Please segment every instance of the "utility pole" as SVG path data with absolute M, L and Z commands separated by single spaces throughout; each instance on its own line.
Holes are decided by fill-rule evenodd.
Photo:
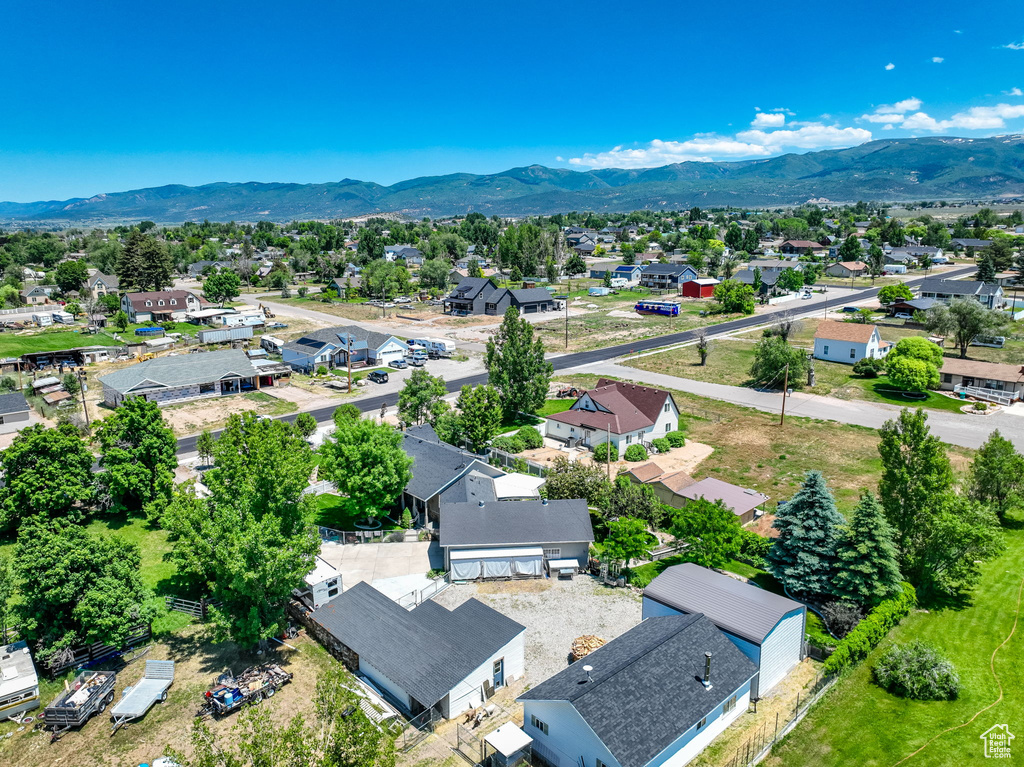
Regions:
M 787 363 L 785 367 L 784 374 L 783 399 L 781 413 L 780 426 L 784 425 L 786 400 L 788 387 L 788 375 L 789 363 Z
M 91 427 L 85 395 L 86 373 L 82 370 L 78 370 L 78 376 L 80 392 L 84 415 L 85 415 L 87 431 L 91 430 Z
M 569 339 L 569 330 L 568 321 L 569 317 L 568 313 L 569 299 L 569 290 L 567 290 L 565 300 L 565 346 L 566 350 L 568 349 Z M 570 283 L 570 289 L 571 287 L 571 281 Z
M 352 386 L 351 357 L 351 331 L 347 331 L 347 341 L 346 358 L 347 364 L 348 386 L 348 390 L 351 394 Z

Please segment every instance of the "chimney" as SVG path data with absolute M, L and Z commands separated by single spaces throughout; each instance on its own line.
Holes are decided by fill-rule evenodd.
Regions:
M 705 652 L 705 665 L 702 683 L 706 690 L 712 689 L 712 685 L 710 680 L 712 653 L 710 652 Z

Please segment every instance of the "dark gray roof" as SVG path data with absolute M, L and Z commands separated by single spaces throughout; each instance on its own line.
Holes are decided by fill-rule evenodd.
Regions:
M 589 681 L 580 661 L 523 694 L 518 700 L 550 700 L 570 702 L 623 767 L 643 767 L 730 696 L 756 674 L 757 667 L 703 615 L 688 615 L 650 618 L 587 656 L 585 663 L 592 667 Z M 706 690 L 701 681 L 704 670 L 705 652 L 712 652 L 711 688 Z
M 990 295 L 995 294 L 1001 289 L 997 283 L 985 283 L 980 281 L 962 280 L 949 280 L 934 278 L 924 280 L 921 284 L 920 293 L 940 293 L 952 295 Z
M 458 284 L 450 296 L 469 300 L 474 299 L 489 283 L 493 290 L 497 287 L 490 278 L 482 277 L 478 278 L 474 277 L 463 277 Z
M 763 270 L 761 273 L 761 283 L 770 286 L 775 285 L 785 270 Z M 754 273 L 752 269 L 745 269 L 734 273 L 732 278 L 742 283 L 750 285 L 754 285 Z
M 594 537 L 586 499 L 571 500 L 533 501 L 515 500 L 461 503 L 442 505 L 440 521 L 441 546 L 508 545 L 584 542 L 592 542 Z
M 705 615 L 721 629 L 749 641 L 759 644 L 785 615 L 795 610 L 805 609 L 800 603 L 692 563 L 686 563 L 667 568 L 650 583 L 644 591 L 644 595 L 670 607 L 689 613 L 700 613 Z
M 387 343 L 394 336 L 353 325 L 321 329 L 309 332 L 297 340 L 286 343 L 283 347 L 312 357 L 327 345 L 332 344 L 340 348 L 346 348 L 348 344 L 348 335 L 352 340 L 351 347 L 354 351 L 366 348 L 378 349 Z
M 523 288 L 510 290 L 510 292 L 517 303 L 521 304 L 541 302 L 551 302 L 553 299 L 551 293 L 543 288 Z
M 448 504 L 460 504 L 469 503 L 475 506 L 480 502 L 491 502 L 497 500 L 492 478 L 477 471 L 471 471 L 442 492 L 440 498 L 441 508 Z
M 464 474 L 478 460 L 477 456 L 440 441 L 432 429 L 427 430 L 421 428 L 408 430 L 404 435 L 403 448 L 408 456 L 414 460 L 411 467 L 412 477 L 406 487 L 406 492 L 419 499 L 428 500 Z
M 0 414 L 10 414 L 14 413 L 25 412 L 29 410 L 29 406 L 26 399 L 22 393 L 18 392 L 12 392 L 14 393 L 0 394 Z
M 687 271 L 696 273 L 692 266 L 673 264 L 652 263 L 643 268 L 642 275 L 657 274 L 680 275 Z
M 937 303 L 936 299 L 928 298 L 920 298 L 916 299 L 897 301 L 896 305 L 904 305 L 914 309 L 915 310 L 926 311 Z
M 112 388 L 122 394 L 137 391 L 180 387 L 212 382 L 227 378 L 255 376 L 257 372 L 245 352 L 240 349 L 218 351 L 157 358 L 135 364 L 121 370 L 110 373 L 98 379 L 103 386 Z
M 982 248 L 986 247 L 992 243 L 992 241 L 987 239 L 967 238 L 954 238 L 951 242 L 962 247 L 967 247 Z
M 475 599 L 470 599 L 451 612 L 429 599 L 411 611 L 406 610 L 391 599 L 364 582 L 360 582 L 311 614 L 313 619 L 391 681 L 425 706 L 432 706 L 489 658 L 525 630 L 523 626 Z

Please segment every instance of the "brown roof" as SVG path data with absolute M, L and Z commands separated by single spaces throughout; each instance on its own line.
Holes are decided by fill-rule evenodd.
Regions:
M 191 291 L 179 290 L 172 290 L 168 291 L 162 291 L 130 293 L 126 296 L 136 311 L 156 308 L 167 310 L 171 307 L 170 300 L 174 299 L 178 302 L 172 306 L 176 309 L 187 307 L 187 297 L 196 295 Z M 165 301 L 164 307 L 160 307 L 156 304 L 160 299 Z M 146 307 L 146 300 L 152 301 L 154 306 Z M 207 303 L 200 299 L 201 304 Z
M 720 500 L 739 517 L 752 509 L 756 508 L 768 500 L 768 496 L 752 490 L 739 487 L 715 478 L 708 477 L 692 485 L 682 494 L 692 500 L 703 498 L 712 502 Z
M 842 341 L 861 343 L 868 343 L 877 326 L 862 323 L 842 322 L 827 320 L 823 320 L 819 324 L 815 334 L 815 339 Z
M 846 268 L 851 271 L 866 270 L 868 265 L 860 261 L 848 261 L 846 262 L 837 262 L 837 265 L 842 266 Z
M 680 493 L 686 488 L 696 483 L 695 479 L 684 471 L 679 471 L 661 476 L 657 481 L 674 493 Z
M 649 462 L 632 468 L 626 473 L 632 476 L 638 481 L 642 483 L 650 482 L 663 474 L 663 470 L 654 462 Z
M 781 245 L 802 248 L 822 249 L 824 246 L 817 242 L 805 240 L 787 240 Z
M 1017 365 L 994 363 L 955 358 L 944 358 L 941 373 L 1008 382 L 1017 382 L 1024 378 L 1024 367 Z
M 575 426 L 586 427 L 600 431 L 610 431 L 615 434 L 625 434 L 654 425 L 667 398 L 671 396 L 667 391 L 606 379 L 599 379 L 595 388 L 584 393 L 604 410 L 596 411 L 572 409 L 548 416 L 549 419 Z

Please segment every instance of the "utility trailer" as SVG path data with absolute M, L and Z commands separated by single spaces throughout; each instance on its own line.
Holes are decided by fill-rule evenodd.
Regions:
M 210 714 L 217 717 L 226 715 L 240 708 L 247 703 L 255 703 L 265 698 L 272 697 L 281 687 L 292 679 L 293 675 L 284 671 L 278 664 L 264 664 L 248 668 L 236 678 L 229 670 L 220 676 L 214 686 L 204 694 L 205 703 L 198 713 L 198 717 Z
M 82 725 L 93 716 L 104 711 L 113 700 L 116 677 L 115 672 L 97 671 L 87 671 L 78 675 L 70 686 L 50 705 L 44 709 L 43 719 L 44 727 L 52 730 L 51 742 L 58 740 L 65 732 Z
M 144 677 L 136 685 L 126 688 L 122 693 L 122 697 L 111 711 L 112 735 L 124 724 L 144 716 L 157 701 L 167 700 L 167 691 L 174 679 L 174 661 L 147 660 Z

